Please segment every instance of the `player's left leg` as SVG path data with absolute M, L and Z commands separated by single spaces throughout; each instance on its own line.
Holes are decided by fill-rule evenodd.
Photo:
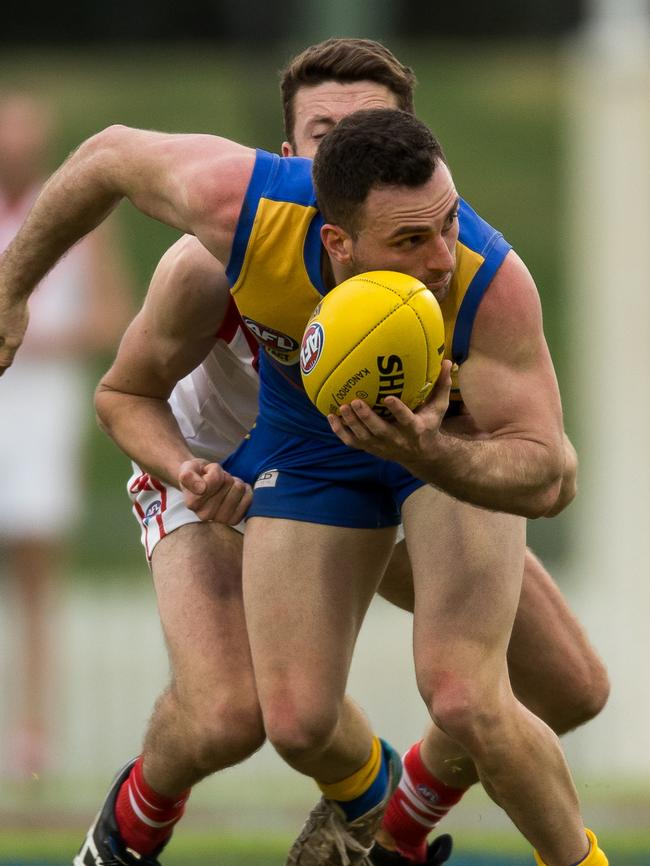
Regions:
M 600 712 L 607 699 L 609 688 L 607 673 L 603 663 L 551 576 L 536 556 L 527 548 L 525 559 L 522 589 L 508 649 L 508 669 L 513 690 L 518 699 L 560 735 L 588 721 Z M 380 843 L 373 853 L 373 861 L 380 866 L 406 862 L 397 855 L 385 854 L 382 847 L 391 852 L 397 847 L 409 852 L 418 862 L 432 864 L 440 862 L 440 846 L 436 841 L 427 849 L 426 838 L 478 777 L 473 763 L 446 734 L 431 724 L 421 743 L 414 744 L 405 755 L 402 788 L 409 788 L 410 797 L 401 790 L 396 791 L 387 810 L 378 838 Z M 405 541 L 397 544 L 378 591 L 383 597 L 400 608 L 412 612 L 414 603 L 412 572 Z M 434 775 L 430 768 L 437 765 L 447 768 L 446 783 Z
M 559 735 L 563 734 L 591 720 L 604 708 L 609 692 L 608 676 L 603 662 L 548 571 L 531 550 L 526 549 L 522 589 L 508 649 L 508 666 L 512 687 L 519 700 L 543 720 Z M 412 571 L 405 540 L 396 545 L 378 591 L 387 601 L 404 610 L 412 612 L 414 603 Z
M 519 596 L 525 546 L 523 519 L 478 509 L 459 502 L 431 488 L 422 488 L 407 498 L 403 512 L 414 576 L 415 593 L 414 642 L 418 683 L 436 724 L 470 755 L 485 789 L 506 811 L 528 840 L 541 852 L 549 866 L 570 866 L 585 857 L 588 847 L 576 794 L 558 742 L 553 732 L 514 697 L 507 674 L 506 651 Z M 432 767 L 437 777 L 445 780 L 446 766 Z
M 247 625 L 258 693 L 267 737 L 286 761 L 298 771 L 314 778 L 324 794 L 290 853 L 288 864 L 340 864 L 344 851 L 353 863 L 368 853 L 388 795 L 399 772 L 399 757 L 374 736 L 364 716 L 353 703 L 343 697 L 356 636 L 393 545 L 394 529 L 359 529 L 253 516 L 247 523 L 244 547 L 243 583 Z

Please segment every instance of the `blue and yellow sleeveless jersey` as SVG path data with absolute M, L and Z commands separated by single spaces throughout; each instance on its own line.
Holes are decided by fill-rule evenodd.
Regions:
M 260 416 L 270 423 L 289 432 L 309 437 L 331 438 L 333 434 L 325 417 L 312 405 L 302 387 L 298 361 L 300 345 L 305 326 L 313 310 L 327 290 L 322 281 L 320 229 L 323 221 L 317 206 L 311 176 L 311 160 L 300 158 L 284 158 L 259 150 L 242 209 L 227 270 L 232 293 L 244 322 L 264 348 L 260 355 Z M 467 357 L 475 314 L 485 291 L 510 248 L 501 235 L 481 218 L 462 200 L 459 211 L 459 236 L 456 252 L 456 269 L 448 295 L 441 305 L 445 323 L 445 356 L 460 366 Z M 451 400 L 461 402 L 461 396 L 455 382 Z

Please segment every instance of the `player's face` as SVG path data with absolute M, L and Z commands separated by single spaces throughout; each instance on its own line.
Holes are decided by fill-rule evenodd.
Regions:
M 458 236 L 458 196 L 450 172 L 444 163 L 438 162 L 430 180 L 421 187 L 384 187 L 371 190 L 363 206 L 361 225 L 356 238 L 348 238 L 347 247 L 350 257 L 347 267 L 351 271 L 350 275 L 378 269 L 404 272 L 421 280 L 441 302 L 448 293 L 455 266 L 455 247 Z
M 344 83 L 331 81 L 312 86 L 303 86 L 296 93 L 294 99 L 294 147 L 288 141 L 282 144 L 282 155 L 287 156 L 299 156 L 312 158 L 315 154 L 321 139 L 343 118 L 357 110 L 383 108 L 397 108 L 397 97 L 384 85 L 371 81 Z

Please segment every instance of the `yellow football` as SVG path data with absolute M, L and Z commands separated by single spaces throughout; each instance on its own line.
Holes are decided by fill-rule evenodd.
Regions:
M 373 271 L 350 278 L 325 295 L 308 322 L 301 344 L 300 365 L 303 384 L 310 399 L 323 414 L 338 413 L 340 406 L 357 398 L 362 399 L 380 415 L 391 417 L 383 402 L 386 396 L 395 395 L 412 409 L 420 405 L 428 396 L 439 374 L 444 352 L 444 323 L 440 308 L 433 294 L 419 280 L 401 273 L 389 271 Z

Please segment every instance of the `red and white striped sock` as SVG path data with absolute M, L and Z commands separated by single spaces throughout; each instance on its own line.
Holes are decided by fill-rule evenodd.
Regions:
M 460 800 L 467 788 L 451 788 L 434 777 L 425 766 L 420 755 L 421 741 L 410 748 L 403 759 L 403 772 L 399 785 L 390 800 L 381 826 L 393 839 L 399 852 L 416 863 L 425 863 L 427 854 L 427 836 L 452 807 Z
M 116 821 L 120 835 L 126 846 L 143 855 L 150 854 L 170 838 L 174 826 L 184 813 L 185 805 L 190 793 L 191 788 L 172 798 L 162 796 L 152 789 L 144 779 L 142 771 L 143 756 L 140 756 L 132 768 L 129 776 L 118 792 L 115 808 Z

